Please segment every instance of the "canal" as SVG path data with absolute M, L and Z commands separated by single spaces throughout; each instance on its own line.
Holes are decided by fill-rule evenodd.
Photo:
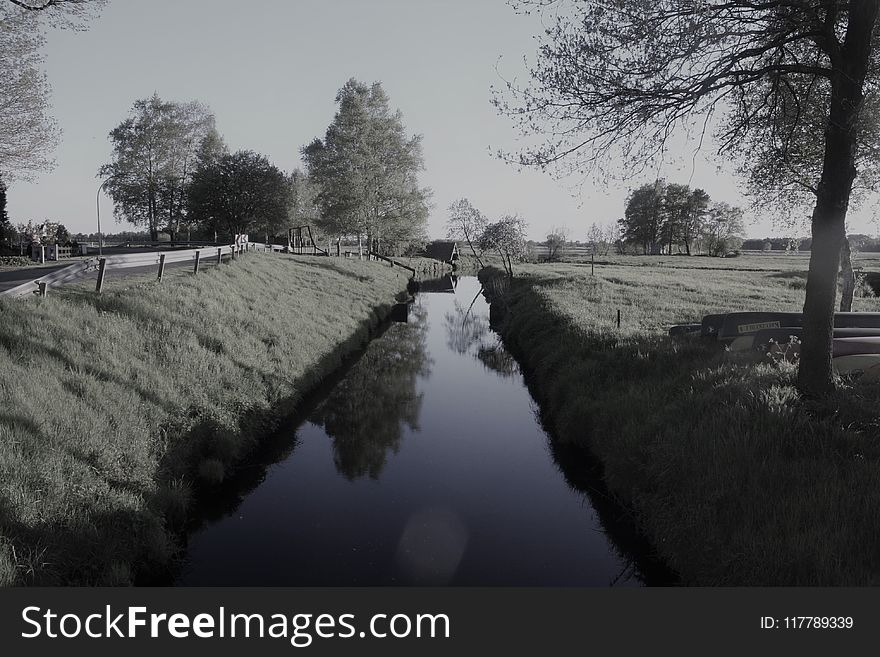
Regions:
M 308 412 L 308 417 L 275 438 L 281 445 L 239 493 L 222 501 L 190 535 L 178 585 L 554 585 L 640 585 L 646 581 L 635 561 L 610 538 L 591 499 L 590 482 L 566 473 L 582 471 L 547 436 L 518 366 L 489 325 L 489 309 L 475 276 L 427 282 L 411 306 L 406 323 L 394 323 L 375 340 Z

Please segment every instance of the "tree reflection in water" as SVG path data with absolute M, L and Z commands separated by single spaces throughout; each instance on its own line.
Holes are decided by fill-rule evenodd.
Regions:
M 505 377 L 511 377 L 519 373 L 518 365 L 516 361 L 505 348 L 496 336 L 496 343 L 488 346 L 480 346 L 476 354 L 477 359 L 489 369 Z
M 427 323 L 425 311 L 415 304 L 411 312 L 408 323 L 392 325 L 383 336 L 371 342 L 363 356 L 309 418 L 315 424 L 320 425 L 331 438 L 335 464 L 338 472 L 351 481 L 366 476 L 377 480 L 385 465 L 389 451 L 397 453 L 405 426 L 416 432 L 422 403 L 422 394 L 416 392 L 417 377 L 429 375 L 431 363 L 426 350 Z
M 518 365 L 513 357 L 507 352 L 498 335 L 491 330 L 489 319 L 484 315 L 474 311 L 474 305 L 484 289 L 481 288 L 466 307 L 456 299 L 454 303 L 454 310 L 444 315 L 444 325 L 447 336 L 447 345 L 452 351 L 463 355 L 470 352 L 488 369 L 504 377 L 510 377 L 519 373 Z

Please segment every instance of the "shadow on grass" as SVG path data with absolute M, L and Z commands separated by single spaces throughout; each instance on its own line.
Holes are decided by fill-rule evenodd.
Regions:
M 351 278 L 356 280 L 359 282 L 369 282 L 374 279 L 372 277 L 354 272 L 338 265 L 334 262 L 322 259 L 316 259 L 312 264 L 319 268 L 332 271 L 347 278 Z M 367 262 L 365 258 L 364 262 Z
M 108 372 L 95 364 L 79 362 L 68 354 L 59 349 L 31 339 L 21 335 L 10 335 L 8 325 L 0 323 L 0 345 L 8 350 L 10 354 L 20 353 L 26 351 L 47 355 L 59 364 L 61 372 L 67 371 L 80 372 L 103 382 L 110 382 L 121 388 L 128 389 L 157 406 L 167 402 L 151 391 L 135 384 L 128 380 Z M 77 396 L 80 392 L 68 382 L 62 382 L 63 387 Z
M 131 579 L 130 554 L 140 554 L 153 563 L 167 558 L 167 544 L 160 519 L 154 515 L 134 509 L 122 509 L 104 512 L 91 509 L 84 513 L 76 513 L 77 501 L 72 497 L 69 501 L 71 511 L 62 518 L 44 516 L 32 522 L 21 522 L 7 493 L 0 488 L 0 558 L 11 572 L 2 572 L 7 584 L 47 586 L 70 585 L 126 585 Z M 51 439 L 35 422 L 23 416 L 4 413 L 0 415 L 0 424 L 13 429 L 22 429 L 38 440 L 47 442 Z M 64 447 L 64 451 L 73 458 L 89 464 L 89 458 L 75 450 Z M 39 481 L 33 484 L 39 489 Z
M 235 353 L 225 349 L 221 340 L 217 339 L 207 328 L 211 324 L 196 316 L 188 321 L 175 316 L 176 325 L 191 333 L 201 347 L 211 354 L 224 356 L 236 367 L 247 373 L 256 375 L 264 381 L 270 389 L 287 385 L 291 382 L 284 376 L 269 373 L 235 357 Z M 85 291 L 72 291 L 68 294 L 79 303 L 90 306 L 99 312 L 114 313 L 131 320 L 140 325 L 154 325 L 158 321 L 132 297 L 115 295 L 99 295 Z M 170 400 L 162 400 L 155 395 L 141 388 L 134 388 L 137 393 L 159 405 L 170 403 Z M 109 377 L 102 370 L 87 365 L 87 372 L 97 377 Z M 113 378 L 113 382 L 119 385 L 127 385 L 127 383 Z M 59 354 L 58 350 L 52 350 L 53 356 Z

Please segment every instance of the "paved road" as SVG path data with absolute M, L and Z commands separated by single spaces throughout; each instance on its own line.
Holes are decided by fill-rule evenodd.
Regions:
M 0 291 L 11 288 L 26 282 L 34 280 L 59 268 L 67 266 L 72 263 L 69 261 L 62 261 L 62 262 L 44 266 L 36 267 L 24 267 L 12 269 L 5 271 L 0 271 Z

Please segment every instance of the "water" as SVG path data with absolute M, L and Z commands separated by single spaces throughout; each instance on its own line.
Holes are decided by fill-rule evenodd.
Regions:
M 572 461 L 571 450 L 553 445 L 537 420 L 536 408 L 516 364 L 489 326 L 489 309 L 475 277 L 451 279 L 425 286 L 413 304 L 406 324 L 394 324 L 377 339 L 309 415 L 308 419 L 277 438 L 282 445 L 269 465 L 262 463 L 244 495 L 235 498 L 191 536 L 179 585 L 638 585 L 643 580 L 635 564 L 610 540 L 587 493 L 586 466 Z

